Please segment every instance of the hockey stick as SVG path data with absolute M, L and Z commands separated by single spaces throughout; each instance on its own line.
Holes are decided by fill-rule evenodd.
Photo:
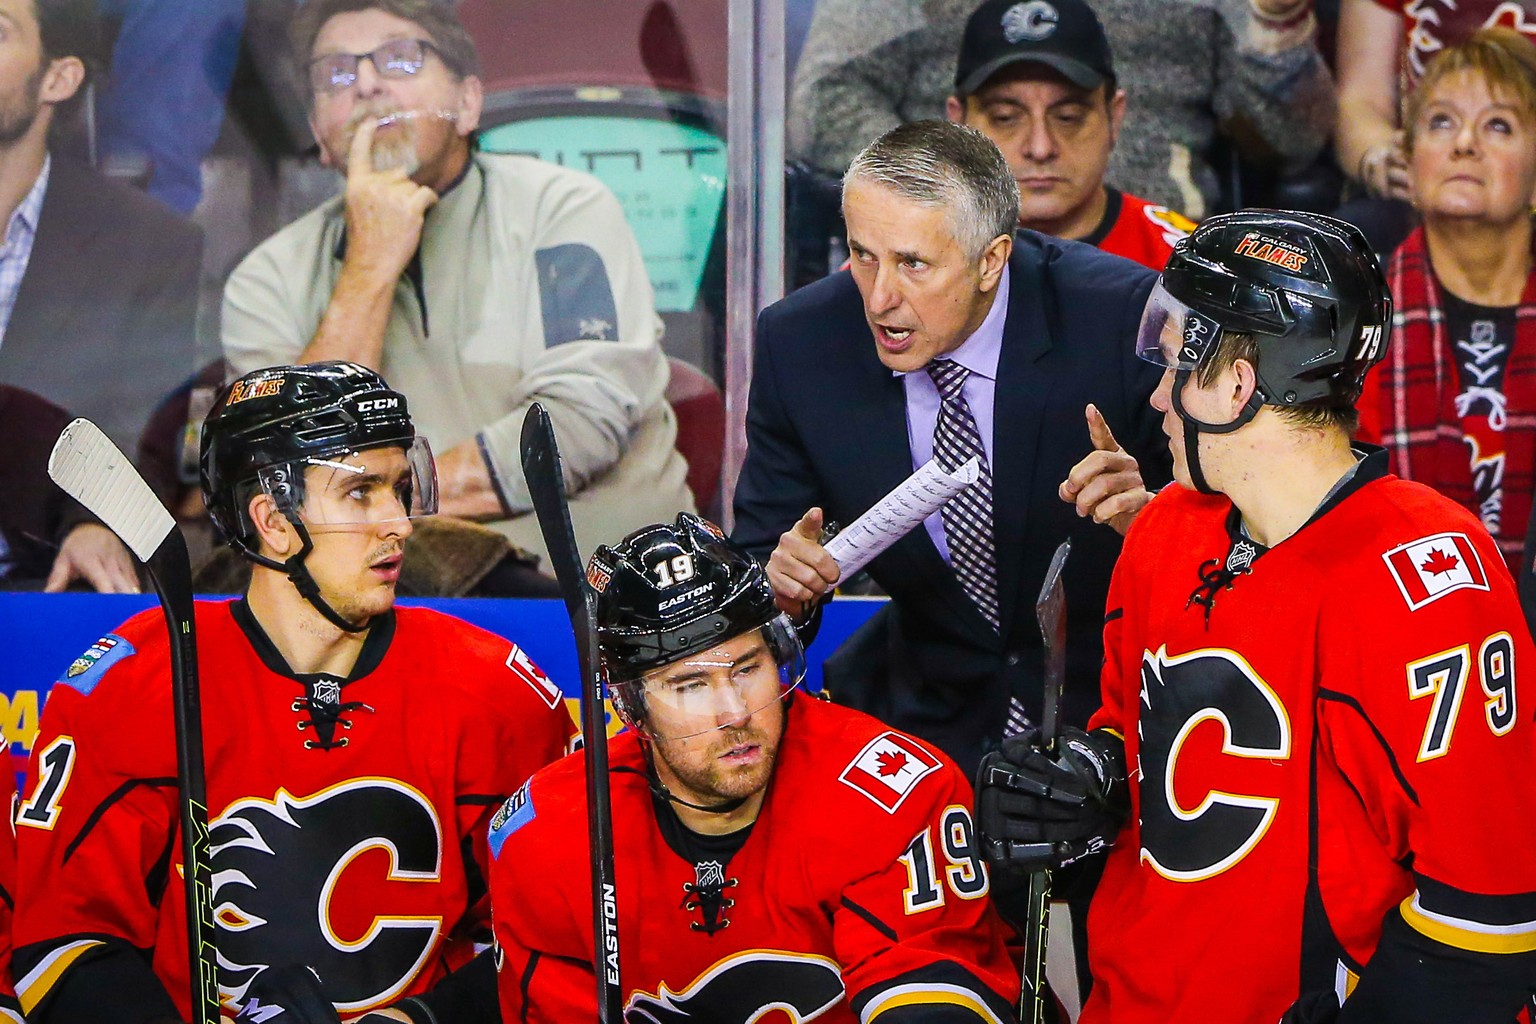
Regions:
M 603 1024 L 620 1024 L 623 1019 L 623 997 L 619 972 L 619 948 L 612 821 L 608 780 L 607 732 L 599 658 L 594 594 L 587 582 L 574 537 L 564 485 L 557 443 L 547 412 L 535 402 L 525 418 L 521 434 L 521 460 L 532 503 L 572 625 L 582 682 L 582 714 L 593 892 L 594 964 L 598 989 L 598 1020 Z
M 1042 636 L 1044 653 L 1044 681 L 1040 738 L 1048 757 L 1055 754 L 1059 707 L 1064 688 L 1065 672 L 1065 632 L 1063 570 L 1071 545 L 1070 538 L 1057 546 L 1036 603 L 1036 613 Z M 1031 872 L 1028 887 L 1024 958 L 1020 1010 L 1021 1024 L 1043 1024 L 1047 1019 L 1048 995 L 1046 991 L 1045 973 L 1051 876 L 1048 868 Z
M 120 450 L 90 420 L 76 419 L 65 427 L 49 456 L 48 473 L 55 483 L 110 528 L 145 566 L 162 606 L 169 631 L 179 804 L 193 1024 L 219 1024 L 220 1014 L 200 698 L 190 563 L 185 541 L 174 520 Z

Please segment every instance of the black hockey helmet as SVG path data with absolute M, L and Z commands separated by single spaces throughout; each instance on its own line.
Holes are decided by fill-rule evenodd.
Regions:
M 588 562 L 588 581 L 597 593 L 596 612 L 602 668 L 616 709 L 629 725 L 639 727 L 646 719 L 646 701 L 656 697 L 645 685 L 646 674 L 699 655 L 703 665 L 724 642 L 761 628 L 783 683 L 773 699 L 797 685 L 804 676 L 804 653 L 796 632 L 777 608 L 764 569 L 750 554 L 727 538 L 717 526 L 692 513 L 680 513 L 673 524 L 655 524 L 632 533 L 616 546 L 600 545 Z
M 200 455 L 201 488 L 206 507 L 224 540 L 251 561 L 288 573 L 298 587 L 331 620 L 346 629 L 365 628 L 341 621 L 318 597 L 318 592 L 302 563 L 312 546 L 303 513 L 307 467 L 319 465 L 344 473 L 346 456 L 390 445 L 406 451 L 410 472 L 408 492 L 400 495 L 408 517 L 432 514 L 436 509 L 436 480 L 427 439 L 417 438 L 404 395 L 390 389 L 379 374 L 359 364 L 337 361 L 265 368 L 244 375 L 220 390 L 202 428 Z M 248 511 L 251 498 L 262 492 L 269 494 L 301 534 L 304 548 L 284 564 L 260 555 Z
M 1138 340 L 1138 355 L 1177 370 L 1196 370 L 1215 350 L 1223 332 L 1244 332 L 1256 337 L 1260 354 L 1257 376 L 1262 403 L 1283 406 L 1312 404 L 1348 408 L 1359 398 L 1367 370 L 1384 355 L 1391 317 L 1391 301 L 1387 283 L 1363 234 L 1351 224 L 1324 215 L 1266 210 L 1248 210 L 1210 217 L 1177 244 L 1147 305 Z M 1180 345 L 1171 346 L 1163 331 L 1170 318 L 1176 318 Z

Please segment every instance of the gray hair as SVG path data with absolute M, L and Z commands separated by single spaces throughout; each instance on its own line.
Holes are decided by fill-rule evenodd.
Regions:
M 991 140 L 973 128 L 944 120 L 921 120 L 896 126 L 861 151 L 853 160 L 843 178 L 844 195 L 852 182 L 859 181 L 878 185 L 924 206 L 947 208 L 954 238 L 971 258 L 979 258 L 989 243 L 1000 235 L 1012 235 L 1018 225 L 1020 198 L 1017 183 L 1001 152 Z

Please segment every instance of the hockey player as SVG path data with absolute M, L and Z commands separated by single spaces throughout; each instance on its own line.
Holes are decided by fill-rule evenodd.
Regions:
M 494 1018 L 494 971 L 488 957 L 473 958 L 473 934 L 485 926 L 485 839 L 488 817 L 532 772 L 564 753 L 575 730 L 558 691 L 515 644 L 432 610 L 394 607 L 395 587 L 413 519 L 436 507 L 430 450 L 414 431 L 404 398 L 372 371 L 353 363 L 323 363 L 253 371 L 222 390 L 203 429 L 201 470 L 204 499 L 222 536 L 255 564 L 248 592 L 236 601 L 198 603 L 197 622 L 221 994 L 233 1011 L 268 970 L 303 964 L 319 975 L 336 1013 L 382 1020 L 480 1019 L 468 1007 L 480 996 Z M 14 970 L 23 1007 L 32 1024 L 133 1023 L 188 1020 L 189 993 L 166 628 L 158 609 L 137 615 L 87 650 L 60 678 L 47 702 L 17 823 L 20 873 L 16 907 Z
M 1026 733 L 983 764 L 979 819 L 990 850 L 1030 867 L 1070 860 L 1113 842 L 1088 920 L 1093 987 L 1081 1022 L 1276 1021 L 1305 993 L 1286 1021 L 1452 1024 L 1513 1021 L 1536 979 L 1536 727 L 1519 680 L 1536 662 L 1512 582 L 1492 541 L 1474 516 L 1427 488 L 1388 475 L 1383 451 L 1349 446 L 1363 374 L 1381 355 L 1391 316 L 1387 288 L 1363 237 L 1351 225 L 1315 215 L 1252 211 L 1211 218 L 1177 248 L 1145 310 L 1139 352 L 1167 368 L 1152 404 L 1163 413 L 1178 482 L 1155 496 L 1132 526 L 1112 581 L 1105 631 L 1104 705 L 1086 731 L 1065 731 L 1062 757 L 1050 762 Z M 1117 808 L 1128 791 L 1130 816 L 1117 836 Z
M 710 523 L 688 513 L 596 550 L 587 570 L 596 590 L 602 666 L 618 713 L 630 729 L 609 742 L 621 978 L 627 1021 L 745 1024 L 762 1019 L 905 1022 L 1011 1021 L 1019 981 L 1004 951 L 1004 927 L 988 902 L 989 878 L 973 836 L 968 781 L 943 754 L 866 716 L 795 691 L 805 667 L 799 639 L 777 609 L 762 567 Z M 593 928 L 583 758 L 571 757 L 538 773 L 493 820 L 491 880 L 503 1020 L 557 1024 L 594 1019 Z

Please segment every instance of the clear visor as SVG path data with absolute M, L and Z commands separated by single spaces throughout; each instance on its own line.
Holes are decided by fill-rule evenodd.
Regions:
M 1142 359 L 1176 371 L 1196 369 L 1204 357 L 1211 350 L 1221 330 L 1212 320 L 1191 310 L 1188 305 L 1168 294 L 1160 280 L 1147 300 L 1139 326 L 1136 353 Z
M 260 486 L 285 514 L 294 514 L 311 529 L 346 529 L 419 518 L 436 514 L 438 506 L 437 484 L 431 448 L 424 437 L 416 437 L 408 449 L 392 445 L 355 452 L 344 452 L 266 467 L 257 474 Z M 302 482 L 294 479 L 301 472 Z
M 684 739 L 724 728 L 739 727 L 743 722 L 780 701 L 800 684 L 805 674 L 805 655 L 797 634 L 787 618 L 782 615 L 761 628 L 726 640 L 714 647 L 688 656 L 647 673 L 639 679 L 620 684 L 640 699 L 645 731 L 658 740 Z

